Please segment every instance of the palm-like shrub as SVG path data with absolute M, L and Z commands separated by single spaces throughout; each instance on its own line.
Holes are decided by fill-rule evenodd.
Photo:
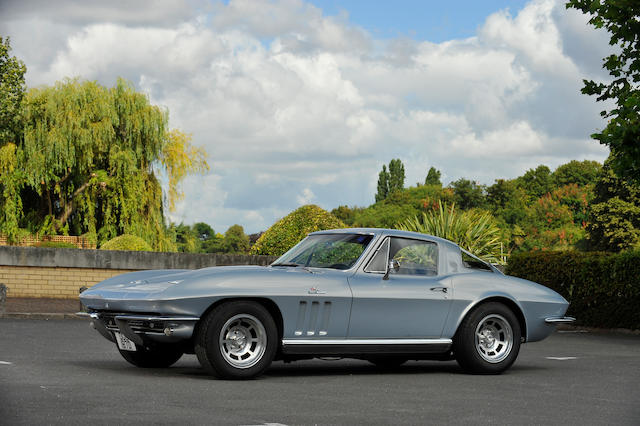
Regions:
M 340 228 L 346 228 L 345 224 L 330 213 L 315 205 L 306 205 L 299 208 L 274 224 L 261 236 L 251 248 L 250 254 L 275 255 L 279 256 L 283 254 L 292 247 L 304 238 L 308 233 L 321 230 Z
M 455 202 L 450 205 L 440 202 L 437 209 L 431 213 L 422 213 L 421 217 L 416 216 L 407 219 L 396 226 L 398 229 L 423 233 L 447 239 L 456 243 L 461 247 L 481 258 L 492 263 L 503 263 L 501 259 L 501 231 L 492 215 L 488 212 L 480 210 L 460 211 L 455 211 Z

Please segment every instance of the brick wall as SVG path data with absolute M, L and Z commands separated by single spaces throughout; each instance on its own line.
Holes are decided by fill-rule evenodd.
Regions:
M 195 269 L 212 266 L 233 265 L 267 265 L 277 258 L 273 256 L 262 256 L 211 254 L 169 253 L 120 251 L 0 246 L 0 284 L 4 284 L 8 287 L 7 298 L 49 298 L 74 299 L 78 297 L 79 288 L 84 286 L 89 287 L 112 276 L 133 271 L 155 269 Z
M 81 268 L 57 267 L 40 267 L 0 266 L 0 282 L 8 287 L 7 298 L 53 298 L 72 299 L 78 297 L 79 288 L 84 286 L 89 287 L 112 276 L 132 271 L 131 270 L 115 269 Z

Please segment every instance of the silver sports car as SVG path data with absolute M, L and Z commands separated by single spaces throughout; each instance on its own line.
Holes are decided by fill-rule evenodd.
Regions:
M 381 367 L 397 366 L 408 360 L 456 360 L 466 372 L 496 375 L 508 369 L 516 359 L 521 343 L 538 341 L 548 336 L 558 324 L 575 320 L 564 315 L 569 303 L 557 293 L 536 283 L 508 276 L 448 240 L 412 232 L 377 229 L 339 229 L 312 233 L 268 267 L 250 266 L 211 267 L 198 270 L 154 270 L 128 273 L 105 280 L 82 293 L 80 297 L 96 330 L 115 344 L 125 360 L 139 367 L 169 367 L 185 353 L 194 353 L 207 371 L 220 378 L 252 378 L 264 372 L 274 360 L 291 361 L 316 357 L 345 357 L 365 359 Z

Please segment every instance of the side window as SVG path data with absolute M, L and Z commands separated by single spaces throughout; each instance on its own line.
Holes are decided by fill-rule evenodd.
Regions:
M 425 275 L 430 276 L 437 275 L 438 253 L 437 245 L 432 242 L 400 238 L 391 238 L 389 249 L 390 258 L 399 262 L 399 270 L 390 270 L 391 274 L 402 275 Z
M 374 273 L 385 273 L 386 271 L 387 262 L 389 249 L 389 238 L 386 238 L 382 244 L 378 248 L 375 255 L 368 264 L 364 270 L 365 272 Z
M 462 259 L 462 263 L 465 268 L 473 269 L 478 270 L 483 270 L 493 272 L 491 268 L 485 263 L 479 259 L 473 256 L 469 253 L 463 250 L 461 250 Z

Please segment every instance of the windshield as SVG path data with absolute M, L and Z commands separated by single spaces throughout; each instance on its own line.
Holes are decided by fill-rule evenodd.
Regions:
M 272 266 L 310 267 L 340 269 L 349 269 L 355 264 L 373 238 L 373 235 L 351 234 L 322 234 L 309 236 L 283 255 L 272 264 Z

